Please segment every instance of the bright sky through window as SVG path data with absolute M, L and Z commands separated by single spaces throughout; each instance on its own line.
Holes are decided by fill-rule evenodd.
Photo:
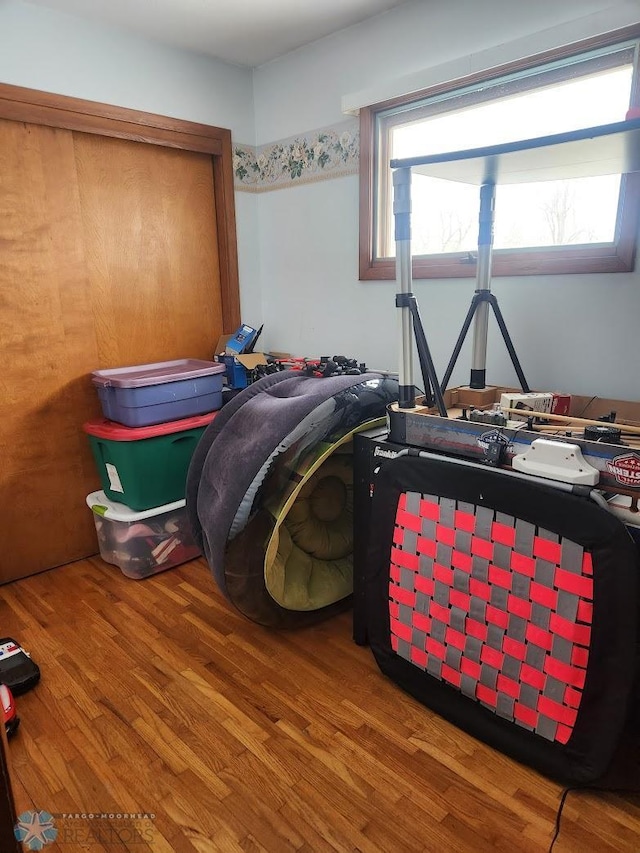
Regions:
M 479 147 L 569 131 L 623 120 L 628 109 L 632 76 L 631 64 L 572 80 L 555 84 L 431 117 L 393 128 L 391 134 L 392 158 L 403 158 Z M 614 238 L 620 182 L 619 175 L 595 178 L 497 187 L 494 248 L 499 249 L 612 242 Z M 413 174 L 412 180 L 412 250 L 415 255 L 476 250 L 479 192 L 475 187 Z M 394 255 L 393 234 L 387 233 L 388 255 Z

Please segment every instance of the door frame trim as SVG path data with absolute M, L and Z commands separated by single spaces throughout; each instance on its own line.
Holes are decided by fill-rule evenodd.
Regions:
M 225 334 L 233 333 L 240 324 L 240 305 L 231 130 L 101 103 L 0 83 L 0 119 L 22 122 L 125 139 L 211 155 L 212 160 L 220 275 L 223 330 Z

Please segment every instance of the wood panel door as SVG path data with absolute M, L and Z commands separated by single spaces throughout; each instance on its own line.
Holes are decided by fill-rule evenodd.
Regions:
M 82 423 L 100 415 L 100 406 L 90 379 L 91 370 L 186 357 L 211 358 L 213 346 L 224 329 L 213 162 L 210 154 L 23 122 L 0 120 L 0 394 L 3 403 L 0 421 L 0 583 L 98 552 L 94 524 L 84 497 L 100 485 Z

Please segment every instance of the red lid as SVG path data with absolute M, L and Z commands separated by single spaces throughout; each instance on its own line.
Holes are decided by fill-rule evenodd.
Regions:
M 132 441 L 165 435 L 196 428 L 205 427 L 211 422 L 218 412 L 214 411 L 189 418 L 166 422 L 154 425 L 141 427 L 130 427 L 105 419 L 96 420 L 84 423 L 82 428 L 87 433 L 95 437 L 118 441 Z

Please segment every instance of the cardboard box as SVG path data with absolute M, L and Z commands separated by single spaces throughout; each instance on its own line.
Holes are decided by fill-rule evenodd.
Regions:
M 571 395 L 554 392 L 552 398 L 551 413 L 559 415 L 568 415 L 571 408 Z
M 249 383 L 249 375 L 256 366 L 267 364 L 267 356 L 264 352 L 247 353 L 243 352 L 256 339 L 258 331 L 252 327 L 243 324 L 234 334 L 221 336 L 218 340 L 214 355 L 215 359 L 225 365 L 225 383 L 227 388 L 239 390 L 246 387 Z
M 500 403 L 500 407 L 503 411 L 507 409 L 522 409 L 522 415 L 511 412 L 507 413 L 511 420 L 521 420 L 526 421 L 528 414 L 532 413 L 550 413 L 552 404 L 553 395 L 550 393 L 538 393 L 534 392 L 526 393 L 512 393 L 509 392 L 501 394 Z

